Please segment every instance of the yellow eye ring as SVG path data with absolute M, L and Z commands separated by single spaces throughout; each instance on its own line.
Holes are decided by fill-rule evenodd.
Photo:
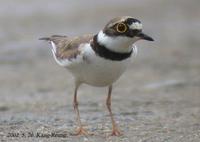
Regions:
M 123 23 L 118 23 L 120 24 L 117 24 L 116 28 L 117 32 L 122 33 L 126 32 L 128 28 L 127 29 L 127 25 Z

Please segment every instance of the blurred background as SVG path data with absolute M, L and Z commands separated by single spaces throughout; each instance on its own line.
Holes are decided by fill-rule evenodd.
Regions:
M 126 134 L 123 138 L 130 141 L 135 140 L 163 141 L 165 140 L 198 141 L 200 138 L 199 134 L 200 130 L 200 41 L 200 0 L 135 0 L 102 0 L 98 1 L 90 0 L 79 1 L 69 0 L 62 0 L 56 1 L 42 0 L 38 1 L 32 0 L 0 0 L 0 71 L 0 138 L 6 138 L 6 133 L 12 129 L 23 132 L 29 130 L 50 132 L 54 130 L 59 132 L 70 131 L 74 124 L 74 115 L 72 106 L 73 86 L 71 75 L 64 69 L 58 66 L 51 55 L 50 46 L 46 43 L 38 40 L 38 38 L 55 34 L 74 36 L 80 35 L 86 33 L 96 33 L 103 28 L 106 23 L 111 19 L 119 16 L 130 15 L 142 21 L 145 33 L 153 37 L 155 42 L 140 41 L 136 44 L 139 48 L 139 53 L 137 58 L 133 57 L 133 62 L 127 71 L 115 85 L 113 96 L 113 110 L 116 115 L 116 119 L 121 123 L 122 129 Z M 79 92 L 80 107 L 83 121 L 90 125 L 88 128 L 97 131 L 102 131 L 96 124 L 104 124 L 102 129 L 110 127 L 110 122 L 105 106 L 106 88 L 95 88 L 84 85 Z M 94 141 L 102 140 L 102 137 L 94 137 Z

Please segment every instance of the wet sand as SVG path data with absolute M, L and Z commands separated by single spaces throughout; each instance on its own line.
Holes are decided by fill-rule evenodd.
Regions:
M 199 37 L 200 33 L 199 6 L 200 2 L 197 0 L 187 1 L 177 0 L 173 1 L 145 0 L 139 1 L 133 0 L 113 1 L 102 1 L 98 2 L 90 0 L 82 2 L 76 2 L 72 1 L 67 2 L 63 0 L 50 2 L 46 0 L 34 1 L 15 0 L 15 2 L 8 0 L 3 0 L 0 9 L 0 19 L 1 23 L 0 34 L 0 41 L 1 45 L 0 56 L 0 141 L 60 141 L 79 142 L 83 141 L 94 142 L 110 141 L 123 142 L 200 142 L 200 58 Z M 79 91 L 80 111 L 82 120 L 88 130 L 94 133 L 94 136 L 84 137 L 71 136 L 76 127 L 75 116 L 72 105 L 73 91 L 73 77 L 63 68 L 58 66 L 53 59 L 49 46 L 45 43 L 37 40 L 40 37 L 53 34 L 66 34 L 70 36 L 79 35 L 90 32 L 95 33 L 99 31 L 110 18 L 122 15 L 129 15 L 137 17 L 143 22 L 144 30 L 155 39 L 155 42 L 138 41 L 137 45 L 139 48 L 139 53 L 137 57 L 133 57 L 131 65 L 126 72 L 114 85 L 112 105 L 116 120 L 124 134 L 122 137 L 110 137 L 111 124 L 105 104 L 107 92 L 107 88 L 98 88 L 85 85 L 81 86 Z

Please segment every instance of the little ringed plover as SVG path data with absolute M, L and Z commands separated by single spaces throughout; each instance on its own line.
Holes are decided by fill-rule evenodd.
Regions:
M 90 34 L 84 35 L 77 37 L 70 37 L 58 35 L 54 35 L 49 37 L 40 38 L 40 40 L 45 40 L 49 42 L 52 47 L 52 51 L 55 61 L 61 66 L 67 68 L 74 78 L 75 87 L 74 92 L 74 98 L 73 103 L 74 109 L 76 113 L 79 127 L 76 135 L 82 134 L 87 135 L 88 133 L 83 127 L 80 118 L 79 110 L 78 108 L 77 93 L 79 86 L 84 83 L 94 86 L 103 87 L 108 87 L 108 94 L 106 102 L 107 107 L 111 118 L 112 124 L 112 134 L 117 136 L 121 134 L 114 119 L 111 108 L 111 100 L 112 84 L 117 81 L 122 74 L 130 63 L 130 59 L 132 54 L 136 54 L 136 46 L 132 44 L 141 39 L 151 41 L 154 39 L 147 35 L 142 32 L 142 25 L 140 21 L 132 17 L 128 16 L 123 16 L 115 18 L 108 22 L 104 28 L 96 34 Z

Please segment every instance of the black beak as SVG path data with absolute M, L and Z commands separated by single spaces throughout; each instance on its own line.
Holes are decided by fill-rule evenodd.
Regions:
M 140 32 L 137 36 L 142 39 L 145 40 L 150 41 L 154 41 L 154 39 L 147 35 L 141 32 L 141 34 Z

